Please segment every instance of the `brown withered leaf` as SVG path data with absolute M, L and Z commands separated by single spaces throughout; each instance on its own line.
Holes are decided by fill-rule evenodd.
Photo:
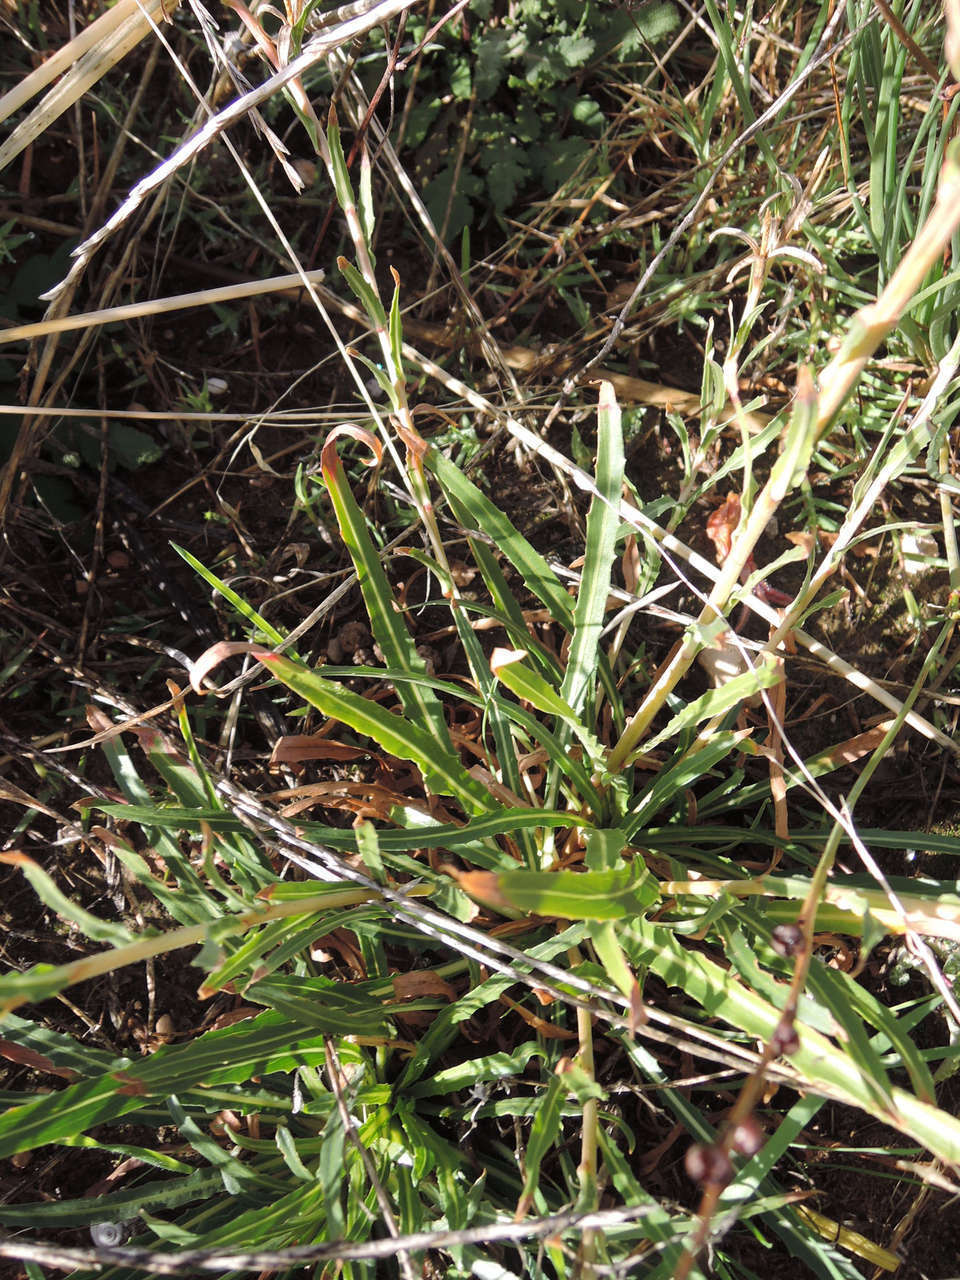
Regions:
M 271 766 L 296 763 L 315 759 L 345 761 L 352 761 L 374 754 L 367 749 L 345 744 L 317 735 L 285 735 L 277 740 L 270 761 Z
M 431 996 L 440 996 L 452 1003 L 456 1001 L 458 995 L 452 985 L 431 970 L 417 970 L 393 975 L 392 982 L 395 997 L 399 1000 L 419 998 Z
M 739 495 L 730 490 L 724 503 L 711 514 L 707 521 L 706 530 L 707 535 L 714 544 L 717 563 L 722 564 L 729 554 L 732 544 L 732 538 L 741 517 L 741 505 Z
M 799 530 L 785 532 L 785 539 L 792 544 L 802 548 L 808 556 L 814 549 L 816 544 L 816 537 L 814 533 L 808 530 Z

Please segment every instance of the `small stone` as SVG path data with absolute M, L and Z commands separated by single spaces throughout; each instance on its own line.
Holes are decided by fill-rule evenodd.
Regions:
M 158 1017 L 155 1024 L 155 1033 L 158 1039 L 166 1044 L 174 1038 L 176 1031 L 175 1024 L 170 1015 L 165 1013 Z

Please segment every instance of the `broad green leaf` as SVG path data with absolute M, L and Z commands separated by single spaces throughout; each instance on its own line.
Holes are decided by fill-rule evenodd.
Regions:
M 315 1177 L 304 1164 L 297 1149 L 296 1143 L 290 1132 L 289 1128 L 283 1123 L 276 1127 L 275 1138 L 278 1147 L 288 1168 L 295 1177 L 306 1182 L 315 1182 Z
M 604 871 L 616 869 L 622 862 L 621 856 L 626 844 L 625 832 L 618 828 L 612 829 L 597 829 L 585 831 L 584 838 L 586 847 L 585 864 L 590 871 Z
M 32 1065 L 35 1070 L 55 1072 L 67 1079 L 92 1076 L 110 1068 L 117 1062 L 116 1056 L 86 1044 L 82 1045 L 69 1036 L 52 1030 L 11 1013 L 4 1018 L 2 1025 L 4 1037 L 0 1044 L 8 1043 L 22 1054 L 33 1055 Z
M 500 873 L 476 872 L 459 873 L 457 879 L 464 890 L 495 909 L 576 920 L 600 921 L 630 918 L 645 912 L 660 897 L 656 882 L 638 863 L 612 871 L 520 871 Z

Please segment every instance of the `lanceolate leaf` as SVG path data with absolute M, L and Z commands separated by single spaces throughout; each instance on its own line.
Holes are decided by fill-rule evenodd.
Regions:
M 522 577 L 524 583 L 547 607 L 556 620 L 570 631 L 573 625 L 573 607 L 569 596 L 557 577 L 543 558 L 519 532 L 506 515 L 466 478 L 460 470 L 437 450 L 430 449 L 425 460 L 427 467 L 434 473 L 462 523 L 468 528 L 480 529 L 492 539 Z
M 611 383 L 601 382 L 598 422 L 597 494 L 593 499 L 588 516 L 585 557 L 581 583 L 576 602 L 573 638 L 561 693 L 577 715 L 582 715 L 592 702 L 590 692 L 596 689 L 599 658 L 599 642 L 608 597 L 617 536 L 620 525 L 619 508 L 623 484 L 624 458 L 620 411 Z
M 569 919 L 601 921 L 630 918 L 643 914 L 660 897 L 656 883 L 643 868 L 631 865 L 612 871 L 563 871 L 551 872 L 521 871 L 500 873 L 478 872 L 459 873 L 455 877 L 463 890 L 496 909 Z
M 425 666 L 397 608 L 377 551 L 371 539 L 362 513 L 354 498 L 332 440 L 325 445 L 322 455 L 323 474 L 336 514 L 341 534 L 353 560 L 373 633 L 383 653 L 385 664 L 413 677 L 425 675 Z M 452 754 L 452 746 L 440 702 L 432 690 L 416 681 L 398 684 L 398 693 L 407 716 L 425 731 L 430 731 L 435 739 L 434 749 Z
M 437 735 L 432 717 L 422 725 L 400 716 L 281 656 L 261 655 L 260 660 L 279 679 L 299 696 L 324 713 L 377 742 L 385 751 L 402 759 L 411 760 L 420 769 L 429 788 L 437 793 L 455 796 L 469 812 L 476 814 L 497 809 L 498 805 L 486 788 L 468 774 L 453 751 L 445 726 L 442 735 Z
M 303 1065 L 323 1065 L 325 1058 L 323 1035 L 337 1035 L 342 1027 L 339 1008 L 326 1013 L 322 1001 L 316 1001 L 310 1027 L 272 1011 L 235 1026 L 210 1032 L 187 1045 L 164 1047 L 148 1058 L 139 1060 L 10 1109 L 0 1116 L 0 1158 L 74 1136 L 93 1126 L 135 1112 L 152 1100 L 165 1099 L 170 1093 L 183 1093 L 198 1086 L 210 1087 L 230 1083 L 242 1083 L 274 1071 L 292 1071 Z

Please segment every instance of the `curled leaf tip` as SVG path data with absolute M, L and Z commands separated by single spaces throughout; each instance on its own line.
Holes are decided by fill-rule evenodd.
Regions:
M 338 460 L 334 442 L 341 436 L 347 436 L 363 443 L 371 450 L 372 460 L 364 460 L 367 466 L 377 466 L 382 458 L 383 446 L 378 437 L 365 428 L 348 423 L 337 426 L 329 433 L 321 452 L 321 468 L 328 475 L 335 473 Z
M 207 675 L 225 659 L 238 653 L 250 653 L 259 660 L 269 652 L 259 645 L 244 641 L 231 642 L 222 641 L 210 646 L 190 667 L 190 684 L 194 692 L 200 694 L 204 692 L 203 682 Z

